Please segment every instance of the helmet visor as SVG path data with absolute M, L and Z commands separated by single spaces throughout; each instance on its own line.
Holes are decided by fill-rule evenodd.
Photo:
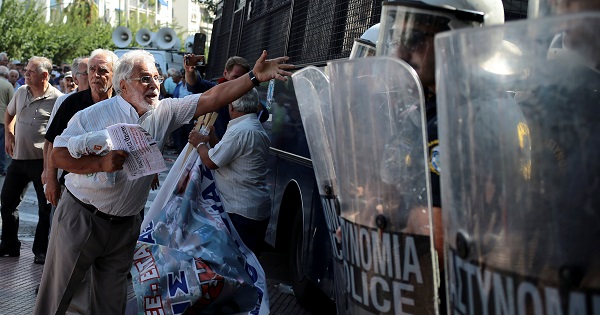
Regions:
M 351 59 L 367 57 L 375 56 L 376 50 L 375 44 L 370 41 L 361 39 L 355 39 L 349 58 Z
M 450 7 L 439 7 L 425 4 L 418 2 L 402 3 L 398 2 L 390 2 L 383 5 L 381 23 L 377 49 L 377 55 L 386 56 L 401 57 L 398 50 L 417 50 L 425 48 L 426 44 L 433 43 L 433 38 L 437 33 L 453 29 L 477 25 L 481 25 L 483 21 L 483 14 L 478 12 L 456 10 Z

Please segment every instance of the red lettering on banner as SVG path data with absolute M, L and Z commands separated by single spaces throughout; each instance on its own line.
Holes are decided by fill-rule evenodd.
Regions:
M 224 286 L 224 278 L 220 275 L 217 274 L 202 260 L 198 258 L 195 261 L 197 273 L 201 290 L 202 291 L 201 295 L 198 299 L 195 304 L 204 305 L 202 306 L 208 305 L 218 298 L 222 291 Z
M 155 296 L 145 297 L 144 298 L 144 302 L 145 308 L 144 313 L 147 315 L 164 315 L 165 313 L 164 309 L 162 307 L 162 299 L 160 295 Z
M 153 279 L 157 279 L 160 277 L 154 258 L 146 246 L 141 246 L 134 254 L 134 265 L 138 271 L 140 275 L 140 282 L 144 282 Z

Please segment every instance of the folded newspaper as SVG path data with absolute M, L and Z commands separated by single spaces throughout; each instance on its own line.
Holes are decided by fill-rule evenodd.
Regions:
M 157 143 L 149 133 L 139 125 L 135 124 L 115 124 L 107 128 L 112 144 L 112 150 L 123 150 L 129 153 L 129 157 L 125 160 L 124 169 L 128 175 L 128 179 L 131 180 L 148 175 L 155 174 L 167 170 L 166 164 Z

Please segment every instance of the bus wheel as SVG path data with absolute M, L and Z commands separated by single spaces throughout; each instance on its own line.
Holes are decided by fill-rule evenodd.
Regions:
M 292 230 L 290 246 L 290 271 L 294 293 L 299 304 L 304 308 L 318 314 L 335 314 L 335 303 L 318 287 L 308 278 L 304 272 L 303 265 L 303 220 L 301 211 L 297 211 L 294 221 Z

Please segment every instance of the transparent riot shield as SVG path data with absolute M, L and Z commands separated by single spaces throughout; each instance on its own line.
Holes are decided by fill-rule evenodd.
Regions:
M 442 146 L 441 164 L 444 169 L 441 179 L 446 251 L 448 314 L 600 314 L 600 130 L 600 13 L 538 19 L 510 23 L 497 27 L 444 33 L 435 38 L 440 142 Z M 504 40 L 519 48 L 520 54 L 501 53 Z M 548 53 L 561 48 L 565 53 Z
M 313 165 L 317 179 L 319 192 L 321 196 L 331 195 L 332 191 L 337 191 L 335 172 L 333 165 L 331 146 L 334 142 L 331 130 L 332 123 L 330 97 L 330 89 L 329 78 L 319 69 L 311 66 L 294 73 L 292 77 L 297 98 L 302 121 L 309 143 L 309 148 Z
M 327 188 L 320 191 L 325 210 L 337 224 L 329 228 L 335 228 L 340 241 L 341 251 L 336 252 L 336 284 L 336 299 L 338 314 L 435 314 L 437 309 L 436 286 L 431 237 L 430 197 L 426 159 L 424 120 L 421 110 L 424 106 L 423 92 L 414 70 L 404 62 L 396 59 L 375 57 L 356 60 L 328 63 L 331 81 L 330 101 L 319 101 L 316 82 L 326 83 L 324 74 L 315 75 L 316 68 L 293 75 L 295 87 L 319 185 Z M 323 127 L 308 127 L 308 124 L 323 124 Z M 325 167 L 334 171 L 318 171 Z M 305 96 L 313 99 L 301 101 Z M 315 131 L 319 134 L 308 134 Z
M 339 206 L 337 198 L 337 180 L 333 163 L 332 150 L 333 139 L 330 94 L 330 84 L 328 76 L 317 68 L 310 66 L 297 72 L 292 75 L 297 101 L 309 148 L 318 188 L 321 202 L 325 217 L 333 253 L 335 302 L 339 304 L 345 300 L 344 291 L 338 289 L 345 286 L 343 270 L 343 261 L 341 239 L 335 235 L 340 227 Z

